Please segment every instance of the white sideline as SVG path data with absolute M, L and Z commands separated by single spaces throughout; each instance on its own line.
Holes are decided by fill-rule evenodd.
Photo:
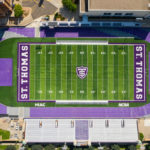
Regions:
M 69 45 L 67 44 L 72 45 L 108 45 L 108 41 L 96 40 L 58 40 L 57 39 L 56 44 L 61 45 Z
M 56 104 L 107 104 L 110 102 L 107 100 L 102 100 L 98 101 L 88 100 L 89 101 L 85 100 L 70 100 L 72 101 L 65 100 L 61 101 L 63 100 L 60 101 L 58 100 L 57 99 Z

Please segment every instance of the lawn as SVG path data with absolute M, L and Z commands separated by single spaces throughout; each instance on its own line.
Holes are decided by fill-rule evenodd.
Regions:
M 2 136 L 2 140 L 5 140 L 10 138 L 10 132 L 9 131 L 0 129 L 0 136 Z

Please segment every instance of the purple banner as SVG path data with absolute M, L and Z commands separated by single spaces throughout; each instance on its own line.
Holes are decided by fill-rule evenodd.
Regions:
M 28 45 L 19 45 L 19 51 L 18 55 L 19 53 L 18 60 L 19 58 L 18 63 L 18 101 L 28 101 L 29 99 L 29 58 L 30 46 Z
M 145 86 L 145 45 L 135 45 L 134 48 L 134 98 L 135 100 L 144 101 L 145 99 L 145 91 L 146 93 L 145 89 L 146 91 Z

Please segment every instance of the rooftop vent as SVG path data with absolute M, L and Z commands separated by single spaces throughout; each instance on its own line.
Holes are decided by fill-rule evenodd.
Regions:
M 105 120 L 105 127 L 108 128 L 109 126 L 109 120 Z
M 71 124 L 71 128 L 74 128 L 74 121 L 72 119 Z
M 91 119 L 89 122 L 89 127 L 92 128 L 93 128 L 93 121 Z
M 58 120 L 56 120 L 55 123 L 55 128 L 58 128 Z
M 125 121 L 123 120 L 121 120 L 121 127 L 124 128 L 125 126 Z
M 39 128 L 43 127 L 42 126 L 42 121 L 40 121 L 39 124 Z

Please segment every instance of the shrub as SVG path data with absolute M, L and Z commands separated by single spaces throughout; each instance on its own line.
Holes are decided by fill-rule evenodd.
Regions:
M 120 149 L 119 145 L 115 145 L 117 144 L 111 146 L 111 150 L 120 150 Z
M 150 145 L 145 145 L 145 149 L 148 150 L 150 150 Z
M 77 5 L 76 4 L 71 1 L 73 0 L 62 0 L 62 2 L 64 6 L 65 7 L 69 10 L 73 12 L 76 11 L 77 7 Z
M 9 131 L 0 129 L 0 136 L 2 136 L 2 139 L 5 140 L 10 138 L 10 132 Z
M 128 150 L 136 150 L 136 146 L 132 145 L 131 144 L 128 148 Z
M 17 150 L 15 146 L 11 145 L 7 146 L 5 150 Z
M 32 145 L 31 150 L 43 150 L 43 147 L 40 145 Z
M 144 137 L 143 133 L 139 133 L 139 137 L 140 141 L 143 141 Z
M 46 146 L 45 149 L 46 150 L 55 150 L 55 146 L 51 144 L 50 144 Z
M 16 17 L 21 17 L 23 14 L 22 6 L 20 4 L 16 4 L 14 8 L 15 16 Z

